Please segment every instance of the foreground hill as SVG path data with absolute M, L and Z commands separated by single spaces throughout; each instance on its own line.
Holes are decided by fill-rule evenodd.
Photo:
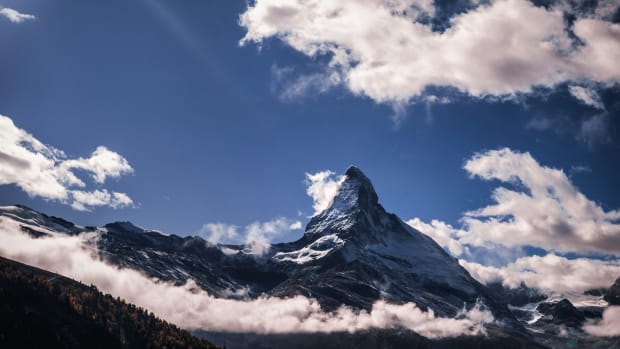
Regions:
M 0 257 L 0 348 L 194 348 L 217 348 L 206 340 L 194 337 L 188 332 L 157 318 L 143 309 L 108 295 L 104 295 L 93 286 L 87 286 L 62 276 Z

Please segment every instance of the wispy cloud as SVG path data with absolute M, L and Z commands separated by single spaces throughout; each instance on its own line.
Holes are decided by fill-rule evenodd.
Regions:
M 324 312 L 316 300 L 300 296 L 290 298 L 262 297 L 252 300 L 238 300 L 217 298 L 199 289 L 191 279 L 185 286 L 176 286 L 149 278 L 134 270 L 119 268 L 105 263 L 86 248 L 85 241 L 97 238 L 93 235 L 67 236 L 57 236 L 35 239 L 21 232 L 18 224 L 0 216 L 0 255 L 42 268 L 54 271 L 89 284 L 97 285 L 101 290 L 143 307 L 163 318 L 182 327 L 215 331 L 247 332 L 262 333 L 354 332 L 376 328 L 407 328 L 427 337 L 432 338 L 479 334 L 484 332 L 484 324 L 494 321 L 492 314 L 479 304 L 458 314 L 454 319 L 435 316 L 432 310 L 423 311 L 413 303 L 398 305 L 380 301 L 376 302 L 370 311 L 358 311 L 344 306 L 333 312 Z
M 6 8 L 0 8 L 0 15 L 6 18 L 10 21 L 14 23 L 21 23 L 28 20 L 33 20 L 37 18 L 34 15 L 21 13 L 16 10 L 9 8 L 4 7 Z
M 574 86 L 569 86 L 569 91 L 571 95 L 584 104 L 588 105 L 601 110 L 605 109 L 600 97 L 596 91 L 593 88 L 573 85 Z
M 306 173 L 306 183 L 308 186 L 306 192 L 312 198 L 313 202 L 314 215 L 318 214 L 324 210 L 330 205 L 337 194 L 341 184 L 345 180 L 345 176 L 335 176 L 335 172 L 328 170 L 322 171 L 313 174 L 309 173 Z
M 198 234 L 202 236 L 208 241 L 214 244 L 222 243 L 235 244 L 244 244 L 247 252 L 257 255 L 262 255 L 268 251 L 272 241 L 279 236 L 292 231 L 301 229 L 302 225 L 301 221 L 288 219 L 284 217 L 279 217 L 269 221 L 252 223 L 246 226 L 242 230 L 240 226 L 223 223 L 205 223 Z
M 103 146 L 99 146 L 88 158 L 68 158 L 63 151 L 44 144 L 26 131 L 17 127 L 9 117 L 0 115 L 0 172 L 0 185 L 15 184 L 31 196 L 57 201 L 70 205 L 77 210 L 87 210 L 97 206 L 109 206 L 115 208 L 129 207 L 134 204 L 127 194 L 118 192 L 110 192 L 105 188 L 92 191 L 84 190 L 86 183 L 75 175 L 74 170 L 79 169 L 91 174 L 93 181 L 101 186 L 108 178 L 116 178 L 134 171 L 125 158 Z
M 609 130 L 609 117 L 607 113 L 603 112 L 589 117 L 582 121 L 578 130 L 577 139 L 585 144 L 592 149 L 601 144 L 611 143 L 612 139 Z
M 325 93 L 342 83 L 342 78 L 338 70 L 334 70 L 316 73 L 304 74 L 296 74 L 292 67 L 279 67 L 273 64 L 272 69 L 272 85 L 271 87 L 272 93 L 276 94 L 280 100 L 287 102 L 296 101 L 304 98 L 310 95 L 317 95 Z

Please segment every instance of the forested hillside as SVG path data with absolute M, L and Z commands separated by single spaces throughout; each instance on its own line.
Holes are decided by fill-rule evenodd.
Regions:
M 188 332 L 158 318 L 146 310 L 101 292 L 94 286 L 88 286 L 62 276 L 0 257 L 0 348 L 186 348 L 217 348 L 213 344 L 193 336 Z

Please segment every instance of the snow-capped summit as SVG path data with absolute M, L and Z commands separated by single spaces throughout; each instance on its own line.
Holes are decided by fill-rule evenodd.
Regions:
M 340 185 L 336 194 L 328 208 L 312 218 L 306 229 L 306 234 L 318 234 L 325 235 L 327 234 L 346 231 L 362 217 L 379 206 L 378 197 L 371 182 L 364 174 L 361 170 L 354 166 L 350 166 L 345 173 L 345 177 Z
M 430 237 L 412 228 L 395 215 L 387 212 L 379 202 L 378 196 L 371 182 L 360 169 L 352 166 L 348 168 L 339 189 L 330 206 L 311 219 L 302 238 L 296 242 L 273 245 L 272 250 L 272 260 L 293 270 L 298 277 L 293 280 L 283 282 L 273 292 L 284 295 L 299 294 L 311 295 L 335 305 L 343 303 L 358 306 L 364 306 L 379 298 L 387 299 L 396 302 L 413 301 L 422 306 L 427 306 L 440 313 L 454 314 L 466 304 L 473 304 L 484 288 Z
M 354 195 L 359 205 L 374 205 L 378 204 L 378 197 L 371 182 L 361 170 L 354 166 L 350 166 L 345 173 L 345 181 L 342 183 L 341 188 L 337 197 L 344 199 L 353 197 Z

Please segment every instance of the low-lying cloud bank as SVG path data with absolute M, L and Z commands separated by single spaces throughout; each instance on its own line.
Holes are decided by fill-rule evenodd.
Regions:
M 598 288 L 608 288 L 620 274 L 620 261 L 604 261 L 584 258 L 570 259 L 552 254 L 548 254 L 544 256 L 531 256 L 519 258 L 515 261 L 500 268 L 466 261 L 462 259 L 458 261 L 472 276 L 483 283 L 500 282 L 504 285 L 511 288 L 518 287 L 522 282 L 531 287 L 535 287 L 543 290 L 563 293 L 568 292 L 574 292 L 581 293 L 587 290 Z
M 99 206 L 108 206 L 116 209 L 133 206 L 133 201 L 127 194 L 102 188 L 94 190 L 84 190 L 87 186 L 85 182 L 76 175 L 76 170 L 82 170 L 91 175 L 92 180 L 97 186 L 101 186 L 109 178 L 117 178 L 123 175 L 132 173 L 133 169 L 125 158 L 119 154 L 103 146 L 98 146 L 88 158 L 70 158 L 61 150 L 45 144 L 26 131 L 16 126 L 11 118 L 0 114 L 0 185 L 13 184 L 31 196 L 61 202 L 69 205 L 74 209 L 84 211 Z
M 602 319 L 596 323 L 590 324 L 584 326 L 584 330 L 591 335 L 611 337 L 616 336 L 620 336 L 620 306 L 611 306 L 604 310 Z
M 73 236 L 56 235 L 49 237 L 34 239 L 22 232 L 18 223 L 0 216 L 0 255 L 65 275 L 88 284 L 95 284 L 103 291 L 123 298 L 130 302 L 146 308 L 161 317 L 182 327 L 216 331 L 268 333 L 331 332 L 347 331 L 352 332 L 374 328 L 407 328 L 429 338 L 484 334 L 484 324 L 494 321 L 491 313 L 478 305 L 454 318 L 436 317 L 432 311 L 425 312 L 412 303 L 397 305 L 377 301 L 370 312 L 357 312 L 350 308 L 342 307 L 334 312 L 323 312 L 316 300 L 300 296 L 285 299 L 266 297 L 250 300 L 235 300 L 216 298 L 203 291 L 190 279 L 185 286 L 176 286 L 148 278 L 134 270 L 117 268 L 101 261 L 94 249 L 87 246 L 96 238 L 96 233 Z

